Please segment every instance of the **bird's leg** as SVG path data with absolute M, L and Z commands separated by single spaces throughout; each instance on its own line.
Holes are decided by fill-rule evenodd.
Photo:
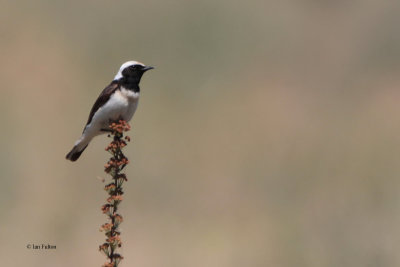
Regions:
M 108 133 L 113 133 L 113 130 L 110 128 L 101 128 L 100 131 Z M 108 120 L 110 126 L 112 123 L 116 123 L 117 121 L 110 119 Z
M 121 120 L 124 120 L 122 116 L 119 116 L 117 120 L 115 120 L 109 119 L 109 125 L 110 125 L 114 123 L 118 124 Z M 104 132 L 113 133 L 113 130 L 110 128 L 101 128 L 100 131 Z

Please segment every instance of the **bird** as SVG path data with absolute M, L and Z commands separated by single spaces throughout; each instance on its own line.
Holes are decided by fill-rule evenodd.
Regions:
M 149 70 L 154 69 L 154 67 L 145 65 L 137 61 L 129 61 L 122 64 L 119 70 L 109 85 L 102 91 L 91 109 L 88 119 L 81 136 L 76 142 L 70 152 L 66 155 L 66 159 L 72 161 L 76 161 L 87 147 L 91 140 L 96 136 L 110 132 L 109 125 L 111 121 L 116 121 L 121 119 L 129 122 L 133 116 L 137 108 L 139 99 L 140 91 L 139 84 L 143 74 Z

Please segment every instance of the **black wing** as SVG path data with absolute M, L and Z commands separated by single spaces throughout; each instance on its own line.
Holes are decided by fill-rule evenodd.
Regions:
M 100 107 L 101 107 L 109 100 L 111 95 L 117 90 L 119 89 L 119 83 L 115 81 L 114 81 L 104 89 L 99 96 L 93 106 L 90 112 L 90 114 L 86 125 L 90 124 L 94 115 Z

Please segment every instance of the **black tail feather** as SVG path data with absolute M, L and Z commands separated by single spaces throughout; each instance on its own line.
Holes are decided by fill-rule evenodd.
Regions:
M 81 155 L 86 148 L 88 146 L 86 145 L 82 150 L 78 151 L 76 151 L 76 146 L 74 146 L 72 150 L 66 155 L 66 159 L 73 161 L 76 161 Z

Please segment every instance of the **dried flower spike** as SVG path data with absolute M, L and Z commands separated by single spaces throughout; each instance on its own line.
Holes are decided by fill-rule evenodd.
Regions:
M 124 181 L 127 181 L 126 175 L 120 171 L 130 162 L 121 151 L 127 144 L 125 140 L 129 142 L 131 140 L 127 135 L 123 141 L 123 133 L 130 130 L 130 125 L 126 122 L 121 120 L 118 122 L 112 122 L 110 125 L 112 132 L 110 136 L 113 139 L 105 149 L 106 151 L 110 152 L 112 156 L 104 167 L 104 171 L 108 174 L 112 176 L 112 182 L 103 187 L 108 194 L 107 203 L 102 206 L 101 211 L 108 216 L 108 222 L 104 224 L 100 227 L 100 230 L 105 232 L 106 237 L 106 243 L 100 245 L 99 250 L 107 256 L 109 262 L 105 263 L 103 267 L 116 267 L 123 258 L 120 254 L 116 253 L 116 249 L 122 246 L 122 244 L 118 227 L 122 223 L 123 219 L 121 215 L 117 214 L 118 206 L 124 198 L 122 197 L 123 191 L 122 186 Z

